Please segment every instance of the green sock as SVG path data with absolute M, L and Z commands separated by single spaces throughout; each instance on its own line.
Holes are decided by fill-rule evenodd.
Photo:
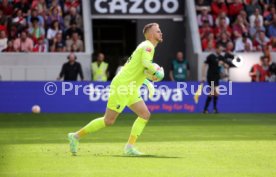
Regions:
M 134 145 L 137 139 L 141 134 L 148 121 L 142 118 L 138 117 L 135 121 L 132 127 L 130 135 L 128 142 L 129 145 Z
M 102 117 L 100 118 L 98 118 L 93 120 L 80 130 L 76 133 L 79 138 L 83 137 L 84 136 L 89 133 L 96 132 L 101 129 L 105 127 L 106 126 L 104 120 L 104 118 Z

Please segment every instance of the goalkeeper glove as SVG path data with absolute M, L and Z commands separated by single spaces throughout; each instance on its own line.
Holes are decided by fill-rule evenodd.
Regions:
M 149 80 L 145 79 L 144 83 L 147 87 L 149 92 L 149 98 L 152 98 L 155 92 L 155 90 L 154 86 Z
M 162 66 L 161 68 L 157 70 L 154 74 L 157 78 L 158 81 L 161 81 L 164 77 L 164 70 Z

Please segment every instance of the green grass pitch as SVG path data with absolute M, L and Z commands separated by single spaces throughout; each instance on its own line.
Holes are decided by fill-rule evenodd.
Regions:
M 276 116 L 272 114 L 211 114 L 207 115 L 197 114 L 153 114 L 151 120 L 136 144 L 140 150 L 149 155 L 141 157 L 126 157 L 122 155 L 124 145 L 128 137 L 132 124 L 136 117 L 132 114 L 122 114 L 115 125 L 82 139 L 78 156 L 70 156 L 67 138 L 67 133 L 78 129 L 99 115 L 93 114 L 42 114 L 38 115 L 26 114 L 0 114 L 0 177 L 276 177 Z

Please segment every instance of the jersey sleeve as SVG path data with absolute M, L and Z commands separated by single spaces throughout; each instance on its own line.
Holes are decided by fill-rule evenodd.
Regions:
M 156 70 L 152 62 L 153 58 L 154 50 L 155 49 L 151 46 L 148 45 L 142 48 L 142 62 L 143 66 L 153 73 L 157 72 L 156 71 Z
M 210 64 L 210 61 L 211 55 L 208 55 L 204 63 L 206 64 Z

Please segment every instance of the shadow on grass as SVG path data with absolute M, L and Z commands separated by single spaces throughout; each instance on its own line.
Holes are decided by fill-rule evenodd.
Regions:
M 180 157 L 170 156 L 154 155 L 145 155 L 135 156 L 119 155 L 96 155 L 99 156 L 104 156 L 108 157 L 107 156 L 111 157 L 126 158 L 154 158 L 167 159 L 171 159 L 182 158 Z

